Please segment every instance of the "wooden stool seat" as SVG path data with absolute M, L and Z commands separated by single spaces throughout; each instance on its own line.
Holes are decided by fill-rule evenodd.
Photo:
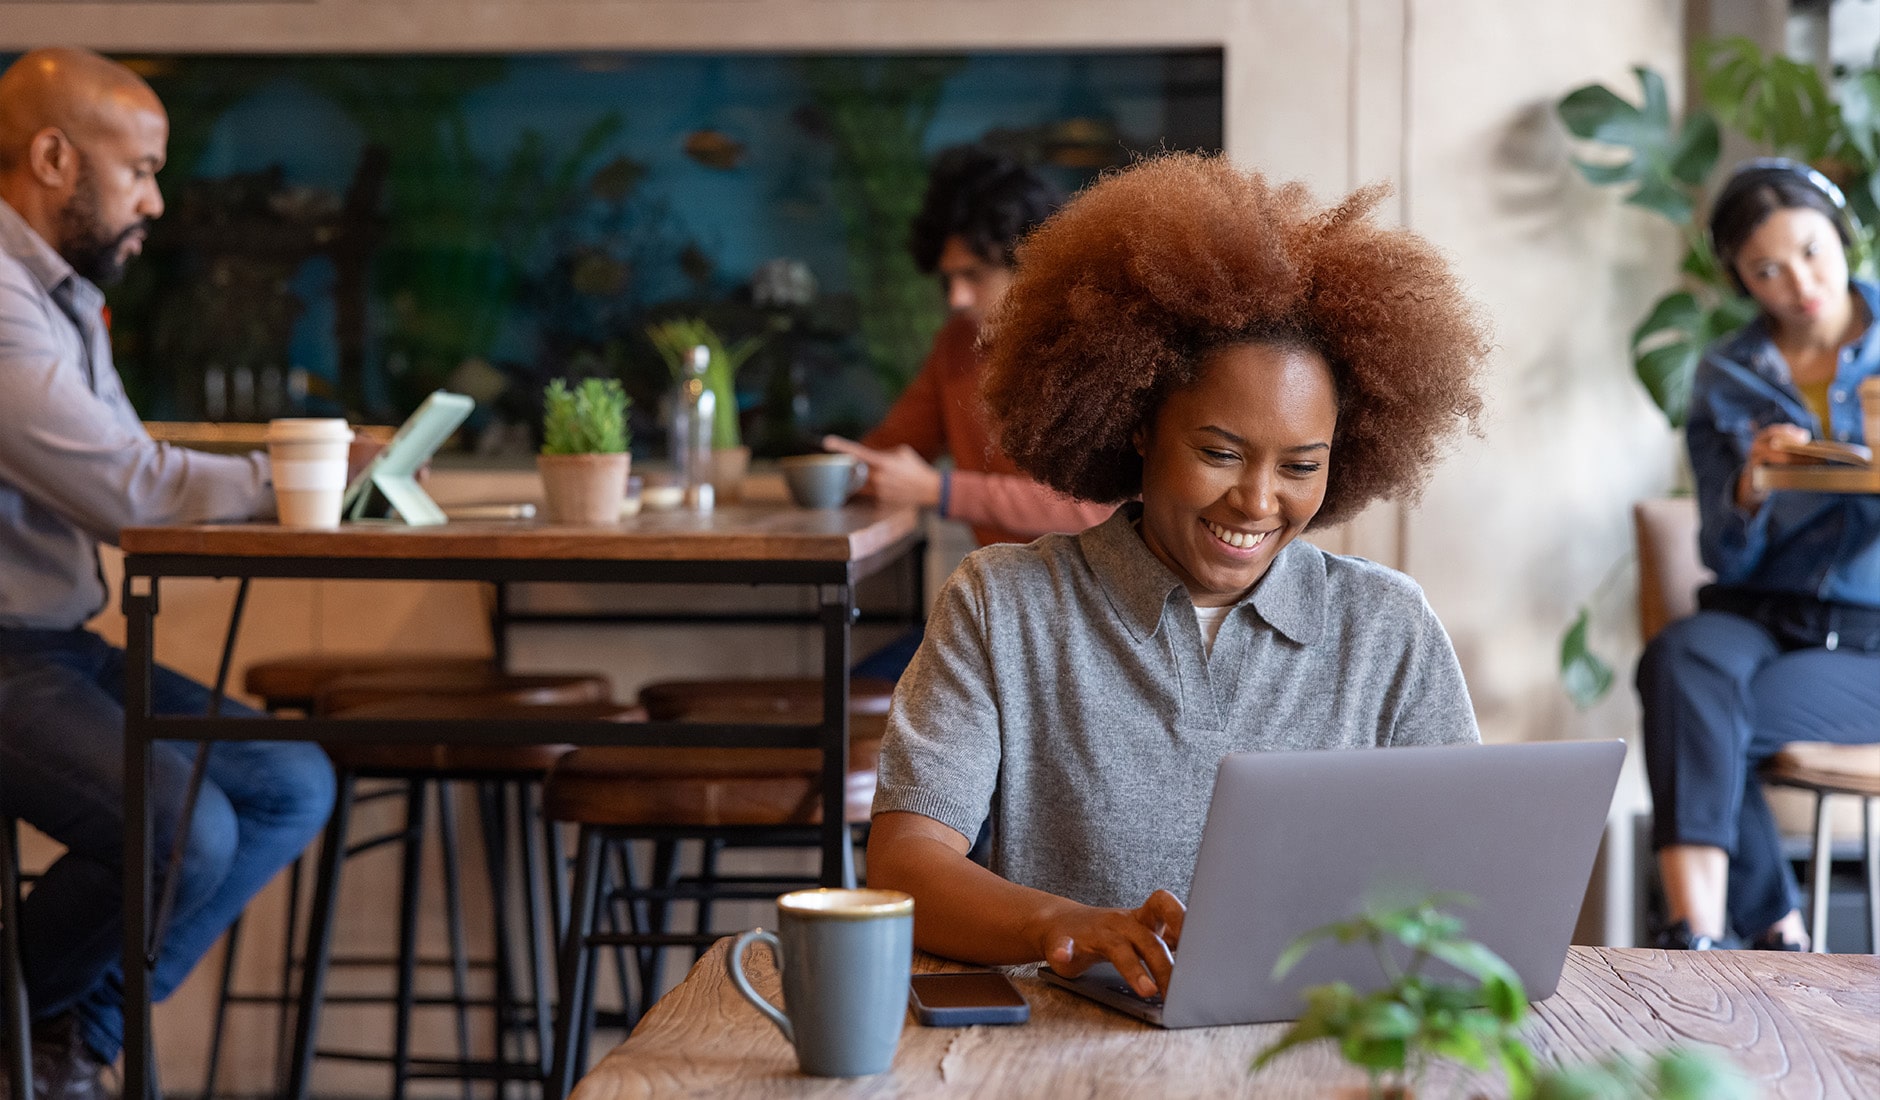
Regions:
M 342 676 L 394 674 L 411 677 L 436 677 L 451 683 L 497 671 L 491 658 L 429 654 L 304 654 L 260 662 L 246 668 L 243 681 L 245 692 L 265 700 L 269 708 L 290 707 L 309 709 L 322 690 L 334 679 Z
M 399 771 L 412 772 L 431 771 L 473 777 L 478 774 L 545 772 L 572 747 L 567 745 L 338 743 L 325 746 L 336 767 L 357 772 Z M 413 719 L 449 720 L 470 718 L 587 720 L 591 721 L 644 722 L 645 710 L 635 705 L 604 702 L 546 705 L 460 696 L 407 696 L 362 704 L 332 715 L 337 718 L 394 720 Z
M 551 771 L 545 787 L 544 808 L 550 819 L 599 826 L 720 828 L 738 826 L 816 825 L 822 819 L 819 786 L 822 753 L 813 749 L 648 748 L 611 746 L 580 748 L 562 757 Z M 854 824 L 868 821 L 875 790 L 879 739 L 851 741 L 846 782 L 846 820 Z
M 660 681 L 643 686 L 639 698 L 653 721 L 695 721 L 813 723 L 821 718 L 822 682 L 816 678 L 783 678 L 775 679 L 724 679 Z M 894 689 L 893 681 L 858 676 L 850 684 L 850 719 L 862 716 L 886 716 Z
M 531 707 L 598 704 L 613 707 L 611 681 L 600 673 L 510 674 L 488 669 L 473 675 L 440 674 L 419 676 L 393 672 L 363 673 L 334 677 L 316 694 L 311 711 L 328 716 L 403 699 L 445 699 L 462 701 L 469 709 L 421 714 L 383 715 L 379 717 L 474 717 L 490 714 L 490 707 Z
M 1853 745 L 1833 743 L 1798 742 L 1787 745 L 1764 764 L 1761 774 L 1765 782 L 1825 792 L 1880 797 L 1880 744 Z

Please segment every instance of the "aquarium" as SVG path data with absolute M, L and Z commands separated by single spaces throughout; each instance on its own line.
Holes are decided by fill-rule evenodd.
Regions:
M 977 140 L 1033 163 L 1070 191 L 1134 157 L 1165 149 L 1219 149 L 1222 138 L 1222 53 L 1210 50 L 888 55 L 667 55 L 624 53 L 484 56 L 146 55 L 123 58 L 155 86 L 171 112 L 170 161 L 161 177 L 169 209 L 110 301 L 116 358 L 138 409 L 149 420 L 253 421 L 280 415 L 333 415 L 393 423 L 439 386 L 470 394 L 480 405 L 462 445 L 493 453 L 529 451 L 543 386 L 552 377 L 617 376 L 634 400 L 635 450 L 662 447 L 659 408 L 673 375 L 646 331 L 664 320 L 704 321 L 743 357 L 733 385 L 743 436 L 761 455 L 795 451 L 827 429 L 855 433 L 875 420 L 916 370 L 945 312 L 937 282 L 914 269 L 905 240 L 933 153 Z

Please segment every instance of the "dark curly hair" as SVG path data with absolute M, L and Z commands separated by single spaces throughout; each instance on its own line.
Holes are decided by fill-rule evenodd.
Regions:
M 949 148 L 936 156 L 921 208 L 911 224 L 909 246 L 919 270 L 933 274 L 948 237 L 957 236 L 982 260 L 1012 267 L 1016 245 L 1032 229 L 1047 218 L 1063 201 L 1063 193 L 1047 180 L 1015 160 L 974 144 Z
M 1174 153 L 1107 176 L 1074 198 L 1020 247 L 1015 281 L 990 320 L 983 392 L 1001 449 L 1025 472 L 1073 497 L 1106 503 L 1140 494 L 1143 468 L 1131 435 L 1154 416 L 1171 393 L 1196 381 L 1203 355 L 1222 345 L 1267 341 L 1316 350 L 1331 366 L 1339 406 L 1326 498 L 1312 526 L 1335 525 L 1381 497 L 1417 495 L 1443 444 L 1465 423 L 1474 431 L 1482 406 L 1475 377 L 1490 347 L 1486 325 L 1438 250 L 1411 231 L 1380 226 L 1366 216 L 1389 189 L 1375 184 L 1322 208 L 1298 182 L 1274 188 L 1258 172 L 1242 172 L 1218 157 Z

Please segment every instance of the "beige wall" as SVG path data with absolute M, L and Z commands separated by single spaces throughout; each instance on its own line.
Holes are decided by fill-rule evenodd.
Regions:
M 1556 640 L 1575 608 L 1629 550 L 1628 502 L 1670 484 L 1676 469 L 1674 442 L 1630 376 L 1625 334 L 1672 274 L 1675 242 L 1648 218 L 1578 180 L 1548 105 L 1566 89 L 1595 78 L 1623 85 L 1634 62 L 1679 73 L 1682 8 L 1675 0 L 1583 0 L 1570 4 L 1509 3 L 1504 0 L 1027 0 L 509 0 L 314 0 L 302 3 L 7 3 L 0 47 L 67 42 L 118 50 L 415 50 L 994 47 L 1224 45 L 1229 155 L 1277 176 L 1304 178 L 1327 197 L 1366 179 L 1394 179 L 1400 192 L 1391 212 L 1449 250 L 1499 331 L 1483 438 L 1463 444 L 1414 510 L 1376 509 L 1327 543 L 1407 568 L 1422 583 L 1454 639 L 1490 740 L 1630 735 L 1636 709 L 1625 686 L 1591 715 L 1575 715 L 1555 685 Z M 1622 579 L 1610 592 L 1599 637 L 1630 671 L 1630 591 Z M 190 1081 L 193 1052 L 165 1049 L 175 1085 Z M 413 604 L 405 621 L 423 620 L 426 608 Z

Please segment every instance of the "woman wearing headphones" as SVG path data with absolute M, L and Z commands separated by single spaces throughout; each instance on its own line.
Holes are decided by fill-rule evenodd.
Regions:
M 1785 447 L 1812 439 L 1863 442 L 1858 385 L 1880 372 L 1879 288 L 1850 277 L 1846 250 L 1851 238 L 1841 193 L 1826 177 L 1795 161 L 1764 158 L 1740 166 L 1718 194 L 1709 223 L 1713 250 L 1729 277 L 1761 309 L 1755 320 L 1708 348 L 1694 379 L 1687 438 L 1700 512 L 1702 558 L 1718 579 L 1699 593 L 1700 613 L 1668 628 L 1649 645 L 1638 670 L 1648 771 L 1654 799 L 1654 842 L 1669 911 L 1659 947 L 1707 949 L 1742 941 L 1759 948 L 1801 950 L 1807 946 L 1797 886 L 1753 769 L 1789 741 L 1880 741 L 1880 497 L 1762 491 L 1751 480 L 1756 465 L 1797 461 Z

